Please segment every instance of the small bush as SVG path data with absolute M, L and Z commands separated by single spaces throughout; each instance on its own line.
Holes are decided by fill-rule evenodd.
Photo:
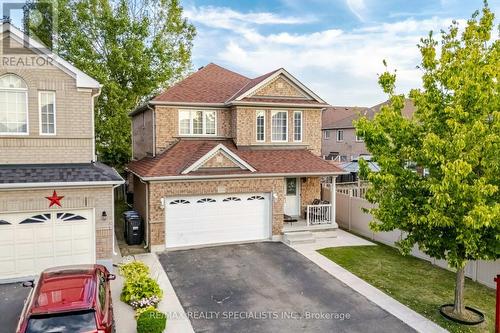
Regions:
M 165 330 L 167 320 L 165 314 L 155 309 L 148 309 L 141 313 L 137 319 L 137 333 L 161 333 Z
M 144 303 L 144 305 L 140 306 L 139 302 L 144 299 L 154 300 L 155 305 L 160 301 L 163 296 L 163 293 L 157 282 L 151 278 L 147 276 L 136 279 L 127 279 L 124 283 L 120 298 L 124 302 L 129 304 L 132 306 L 136 305 L 136 307 L 142 307 L 153 304 Z
M 136 322 L 137 320 L 140 316 L 140 315 L 146 311 L 155 310 L 155 307 L 151 306 L 147 306 L 149 307 L 139 308 L 138 307 L 135 311 L 135 318 Z
M 135 261 L 125 264 L 119 266 L 119 273 L 126 279 L 140 279 L 144 277 L 147 277 L 149 273 L 149 268 L 147 265 L 140 261 Z

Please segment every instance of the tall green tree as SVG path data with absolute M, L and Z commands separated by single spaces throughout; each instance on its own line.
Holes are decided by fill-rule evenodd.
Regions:
M 460 318 L 464 318 L 464 269 L 469 260 L 494 260 L 500 258 L 500 43 L 494 21 L 494 15 L 485 3 L 482 14 L 475 12 L 462 33 L 456 21 L 445 31 L 441 31 L 441 42 L 437 41 L 432 33 L 421 40 L 419 47 L 422 58 L 421 64 L 423 87 L 411 91 L 410 96 L 416 105 L 416 111 L 411 119 L 404 118 L 401 112 L 404 106 L 404 96 L 395 93 L 396 73 L 387 71 L 379 76 L 379 84 L 390 97 L 390 102 L 371 120 L 363 118 L 356 123 L 357 133 L 364 138 L 367 147 L 380 167 L 380 172 L 370 172 L 365 162 L 362 166 L 362 175 L 368 179 L 371 185 L 366 195 L 367 200 L 378 205 L 368 211 L 375 217 L 369 226 L 376 231 L 390 231 L 396 229 L 404 231 L 402 240 L 396 245 L 407 255 L 416 244 L 425 253 L 434 258 L 447 260 L 448 264 L 456 270 L 456 282 L 454 306 L 450 314 Z M 417 171 L 409 165 L 417 165 Z
M 104 86 L 95 107 L 96 146 L 99 160 L 121 169 L 130 159 L 131 136 L 130 121 L 128 114 L 137 105 L 182 77 L 191 67 L 191 52 L 195 29 L 182 15 L 184 11 L 177 0 L 53 0 L 55 13 L 54 48 L 56 53 L 99 81 Z M 43 17 L 47 16 L 46 0 L 38 0 L 32 5 L 43 13 Z M 41 36 L 47 36 L 46 28 L 43 24 L 32 28 L 36 33 L 38 29 Z

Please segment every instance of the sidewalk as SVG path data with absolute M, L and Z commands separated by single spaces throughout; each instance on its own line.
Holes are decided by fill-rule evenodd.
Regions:
M 318 249 L 330 247 L 371 245 L 375 244 L 339 229 L 335 231 L 318 233 L 317 234 L 315 243 L 299 244 L 291 246 L 294 249 L 315 263 L 324 270 L 347 285 L 354 290 L 381 307 L 391 314 L 395 316 L 408 325 L 419 332 L 426 333 L 442 333 L 448 331 L 397 301 L 348 271 L 317 252 Z
M 151 277 L 157 281 L 163 291 L 163 299 L 158 306 L 158 310 L 167 315 L 167 324 L 164 333 L 194 333 L 191 323 L 178 299 L 172 286 L 155 253 L 146 253 L 133 256 L 136 260 L 140 260 L 149 266 Z M 111 287 L 116 327 L 116 332 L 121 333 L 136 333 L 136 322 L 134 318 L 135 312 L 132 307 L 120 300 L 120 295 L 124 281 L 123 277 L 118 274 L 118 269 L 115 267 L 116 280 L 111 282 Z M 113 258 L 113 264 L 121 263 L 122 259 L 118 249 L 118 255 Z

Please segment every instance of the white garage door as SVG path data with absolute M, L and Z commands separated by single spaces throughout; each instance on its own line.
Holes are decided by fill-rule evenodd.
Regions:
M 94 219 L 92 210 L 75 210 L 73 211 L 60 211 L 0 214 L 0 279 L 18 278 L 37 274 L 44 269 L 55 266 L 77 264 L 95 263 Z
M 271 233 L 270 220 L 270 201 L 269 194 L 260 193 L 256 194 L 237 194 L 213 195 L 167 198 L 165 202 L 166 234 L 166 248 L 207 244 L 269 239 Z

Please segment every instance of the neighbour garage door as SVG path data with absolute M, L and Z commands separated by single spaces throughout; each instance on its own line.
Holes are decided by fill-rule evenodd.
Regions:
M 0 279 L 24 277 L 37 274 L 44 269 L 54 266 L 76 264 L 95 263 L 94 223 L 92 210 L 75 210 L 73 211 L 46 211 L 27 213 L 18 213 L 0 214 Z
M 166 237 L 166 248 L 243 241 L 269 239 L 271 234 L 270 219 L 270 201 L 269 194 L 257 193 L 255 194 L 240 194 L 210 195 L 191 197 L 181 197 L 169 198 L 165 199 Z

